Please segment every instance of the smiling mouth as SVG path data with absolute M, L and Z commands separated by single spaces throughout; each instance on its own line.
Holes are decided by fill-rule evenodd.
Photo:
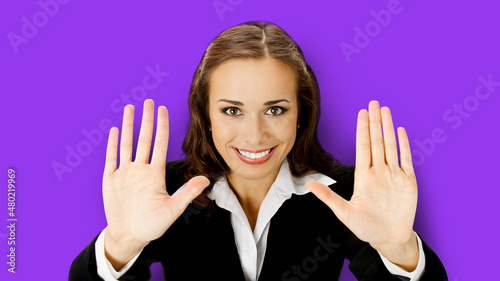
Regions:
M 239 153 L 241 155 L 247 158 L 252 159 L 259 159 L 269 154 L 275 147 L 273 147 L 271 148 L 266 150 L 254 151 L 250 152 L 250 151 L 243 150 L 236 148 L 236 149 Z

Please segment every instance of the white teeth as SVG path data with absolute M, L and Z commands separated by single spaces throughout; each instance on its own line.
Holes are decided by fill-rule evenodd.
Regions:
M 263 157 L 269 154 L 271 149 L 266 150 L 265 152 L 255 153 L 251 153 L 244 151 L 242 151 L 238 149 L 238 152 L 242 155 L 248 158 L 253 159 L 258 159 Z

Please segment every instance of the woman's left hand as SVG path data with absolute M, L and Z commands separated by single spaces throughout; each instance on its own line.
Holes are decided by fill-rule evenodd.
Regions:
M 413 230 L 413 226 L 417 203 L 417 185 L 412 163 L 409 142 L 404 127 L 397 128 L 401 158 L 401 166 L 399 165 L 396 139 L 390 111 L 388 107 L 380 107 L 378 101 L 370 101 L 369 106 L 369 113 L 364 109 L 358 113 L 356 140 L 356 161 L 353 196 L 348 202 L 323 184 L 312 181 L 305 186 L 321 200 L 331 208 L 340 221 L 348 227 L 359 239 L 367 242 L 385 257 L 395 263 L 401 265 L 406 269 L 412 270 L 418 261 L 418 248 L 416 236 Z M 382 135 L 381 122 L 383 129 Z

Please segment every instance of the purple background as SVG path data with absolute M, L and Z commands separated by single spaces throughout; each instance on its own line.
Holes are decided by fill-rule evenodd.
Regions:
M 150 98 L 169 109 L 171 126 L 168 160 L 179 159 L 188 116 L 187 98 L 192 75 L 208 43 L 223 29 L 248 20 L 268 20 L 280 25 L 299 43 L 318 78 L 322 94 L 322 118 L 320 124 L 320 137 L 325 148 L 344 163 L 354 165 L 356 114 L 374 98 L 391 108 L 396 125 L 407 128 L 412 148 L 419 187 L 419 201 L 415 229 L 439 255 L 447 270 L 450 280 L 488 280 L 492 269 L 497 268 L 499 196 L 497 175 L 499 170 L 498 114 L 500 87 L 491 87 L 489 96 L 479 100 L 474 95 L 480 76 L 500 82 L 500 28 L 499 4 L 494 1 L 416 1 L 402 0 L 388 24 L 377 32 L 373 14 L 397 2 L 391 1 L 314 1 L 211 0 L 207 1 L 145 1 L 141 3 L 89 1 L 69 1 L 65 4 L 49 5 L 50 16 L 37 1 L 11 1 L 0 8 L 0 85 L 2 100 L 0 115 L 2 133 L 0 150 L 2 187 L 0 193 L 0 280 L 30 280 L 39 276 L 51 276 L 50 280 L 66 280 L 71 261 L 106 225 L 101 193 L 101 183 L 108 127 L 104 128 L 104 138 L 99 138 L 100 123 L 110 119 L 113 126 L 120 126 L 120 113 L 116 109 L 124 106 L 120 96 L 135 93 L 137 138 L 143 99 Z M 17 176 L 16 274 L 7 273 L 7 168 L 15 168 Z M 347 59 L 340 47 L 342 41 L 353 46 L 357 27 L 363 30 L 368 26 L 372 36 L 369 43 Z M 141 97 L 138 90 L 149 66 L 170 74 Z M 55 162 L 72 169 L 58 178 L 53 168 Z M 79 163 L 73 158 L 67 161 L 68 150 L 84 153 Z M 153 266 L 153 280 L 162 280 L 160 268 L 159 264 Z M 24 18 L 39 25 L 36 33 L 25 26 Z M 12 33 L 27 40 L 15 45 L 11 41 Z M 454 107 L 466 103 L 465 115 L 454 112 Z M 440 130 L 445 134 L 431 144 L 434 130 Z M 213 3 L 230 7 L 224 13 L 218 13 Z M 340 280 L 355 280 L 346 268 Z M 93 132 L 93 145 L 82 131 Z M 479 92 L 487 96 L 487 88 L 482 87 Z M 41 0 L 41 4 L 58 2 Z

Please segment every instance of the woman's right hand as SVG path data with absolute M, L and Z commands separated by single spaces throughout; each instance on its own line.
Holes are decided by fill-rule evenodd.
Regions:
M 120 149 L 120 164 L 117 170 L 118 128 L 114 127 L 110 130 L 106 154 L 106 160 L 103 178 L 103 198 L 107 224 L 105 235 L 105 245 L 106 255 L 115 268 L 119 268 L 136 254 L 151 241 L 161 237 L 166 231 L 183 212 L 191 201 L 199 195 L 210 182 L 206 177 L 200 176 L 192 178 L 184 189 L 172 197 L 166 192 L 165 169 L 169 134 L 168 115 L 167 109 L 163 106 L 158 107 L 158 122 L 151 163 L 149 163 L 149 159 L 154 123 L 154 102 L 149 99 L 144 101 L 144 108 L 135 160 L 132 162 L 134 108 L 132 105 L 127 105 L 124 110 Z

